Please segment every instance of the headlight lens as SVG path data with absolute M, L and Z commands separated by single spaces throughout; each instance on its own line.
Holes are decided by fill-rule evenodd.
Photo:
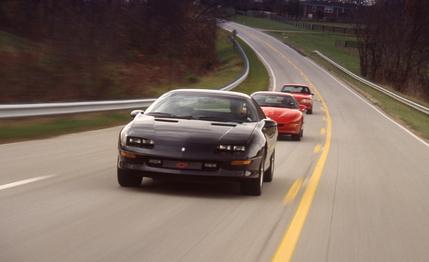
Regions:
M 304 99 L 300 101 L 303 103 L 309 103 L 313 102 L 309 99 Z
M 221 144 L 217 146 L 217 150 L 221 151 L 232 152 L 242 152 L 246 151 L 246 146 L 242 145 L 229 145 Z
M 152 147 L 154 144 L 154 140 L 150 139 L 142 138 L 138 137 L 134 137 L 129 136 L 126 140 L 127 141 L 126 144 L 130 146 L 145 147 Z
M 233 151 L 243 152 L 247 149 L 246 148 L 245 146 L 233 146 Z
M 127 135 L 126 135 L 129 128 L 128 125 L 127 126 L 123 128 L 120 134 L 120 142 L 121 146 L 126 146 L 127 139 Z

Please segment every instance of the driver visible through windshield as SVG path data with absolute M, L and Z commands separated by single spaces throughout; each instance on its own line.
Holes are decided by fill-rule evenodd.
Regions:
M 192 119 L 212 121 L 231 122 L 253 122 L 257 121 L 257 114 L 254 107 L 244 99 L 218 95 L 211 95 L 194 93 L 190 94 L 172 94 L 165 97 L 155 104 L 148 108 L 145 114 L 157 117 L 170 118 Z

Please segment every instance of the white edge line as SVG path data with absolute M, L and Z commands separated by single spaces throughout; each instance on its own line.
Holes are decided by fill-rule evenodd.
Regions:
M 276 86 L 277 83 L 275 75 L 273 70 L 269 63 L 266 60 L 256 49 L 256 48 L 245 39 L 241 37 L 239 31 L 237 35 L 237 36 L 253 49 L 253 50 L 263 63 L 268 70 L 270 74 L 270 80 L 272 81 L 271 86 L 271 90 L 274 91 L 275 91 Z M 232 30 L 226 25 L 227 26 L 223 28 L 226 29 L 226 30 L 231 32 Z M 231 23 L 230 21 L 229 23 Z
M 41 176 L 33 178 L 22 180 L 6 184 L 2 185 L 0 185 L 0 190 L 3 190 L 19 186 L 34 182 L 42 180 L 53 177 L 55 175 L 49 175 L 45 176 Z
M 355 91 L 339 80 L 326 70 L 309 58 L 301 55 L 301 56 L 312 64 L 324 73 L 325 73 L 337 82 L 344 88 L 350 92 L 385 118 L 410 135 L 427 147 L 429 147 L 429 143 L 422 139 L 402 125 L 397 122 L 396 121 L 369 102 Z M 286 44 L 281 42 L 277 39 L 270 35 L 266 33 L 262 32 L 263 33 L 277 42 L 282 44 L 282 46 L 286 47 L 292 51 L 297 52 L 290 47 Z M 248 42 L 241 38 L 245 42 L 254 49 L 255 53 L 259 55 L 259 54 Z M 248 28 L 253 29 L 257 31 L 256 29 L 239 24 L 241 26 Z M 271 66 L 268 65 L 274 78 L 275 79 Z M 267 63 L 263 57 L 261 57 L 264 63 Z
M 415 134 L 399 123 L 386 114 L 375 106 L 369 102 L 368 102 L 366 98 L 363 97 L 354 90 L 349 87 L 344 83 L 336 78 L 332 74 L 310 59 L 306 57 L 303 57 L 306 59 L 320 70 L 328 75 L 341 85 L 344 88 L 357 97 L 363 102 L 369 106 L 385 118 L 389 120 L 393 123 L 398 127 L 419 141 L 426 146 L 429 147 L 429 143 Z

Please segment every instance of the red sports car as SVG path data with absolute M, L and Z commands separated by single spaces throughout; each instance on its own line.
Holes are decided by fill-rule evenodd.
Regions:
M 304 107 L 300 107 L 298 103 L 292 95 L 286 93 L 278 92 L 268 92 L 257 92 L 251 95 L 253 99 L 257 102 L 264 112 L 266 116 L 277 122 L 278 134 L 281 135 L 291 135 L 293 140 L 300 141 L 303 135 L 303 131 L 304 117 L 302 112 L 300 112 L 304 110 Z
M 281 92 L 289 93 L 295 97 L 299 104 L 304 106 L 307 113 L 308 114 L 312 114 L 313 110 L 313 94 L 308 86 L 300 84 L 286 84 L 282 86 Z

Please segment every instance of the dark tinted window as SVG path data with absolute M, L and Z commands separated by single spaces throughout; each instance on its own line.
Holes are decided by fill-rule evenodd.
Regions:
M 257 110 L 257 112 L 259 116 L 260 120 L 265 119 L 266 117 L 263 111 L 260 107 L 256 100 L 252 97 L 252 102 L 254 103 L 255 107 Z
M 300 86 L 286 85 L 288 86 L 283 86 L 282 90 L 281 90 L 282 92 L 293 93 L 299 93 L 310 94 L 311 92 L 309 88 L 304 86 Z
M 291 96 L 280 95 L 272 94 L 256 94 L 252 96 L 258 104 L 262 107 L 278 107 L 285 108 L 298 109 L 298 105 L 295 99 Z

